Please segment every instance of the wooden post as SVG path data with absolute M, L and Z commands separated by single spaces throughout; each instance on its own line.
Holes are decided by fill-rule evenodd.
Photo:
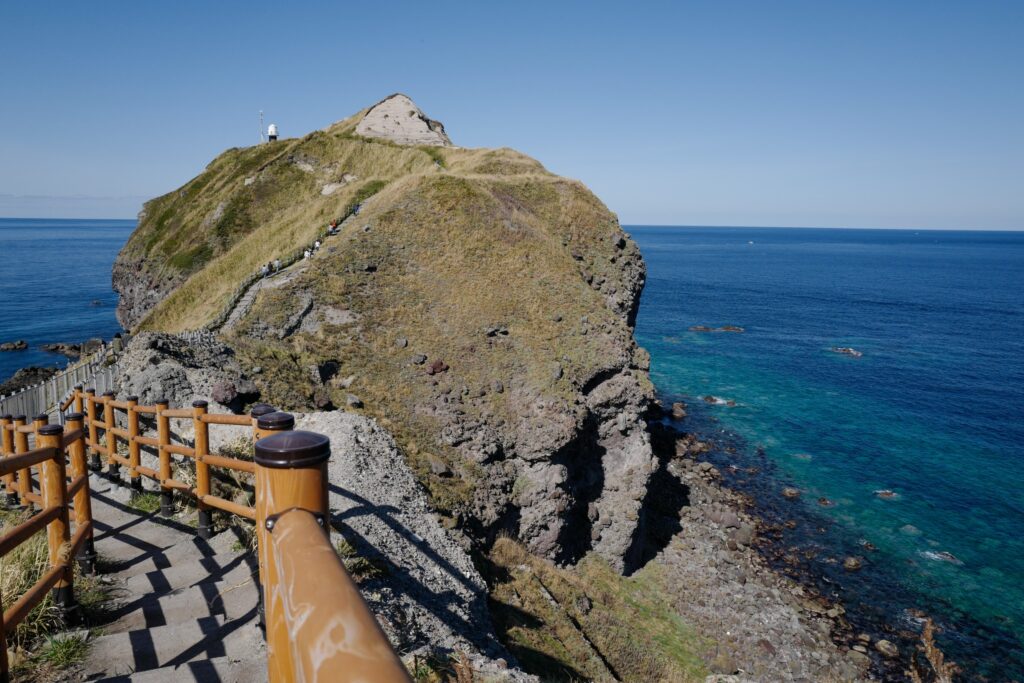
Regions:
M 310 432 L 283 431 L 262 439 L 255 444 L 256 484 L 256 525 L 261 582 L 264 598 L 269 681 L 293 681 L 295 665 L 280 592 L 289 588 L 281 585 L 269 536 L 278 514 L 296 508 L 309 511 L 326 527 L 328 514 L 327 463 L 330 456 L 330 443 L 328 437 Z
M 142 480 L 138 468 L 141 464 L 141 452 L 140 445 L 136 440 L 139 434 L 139 417 L 135 409 L 138 403 L 138 396 L 129 396 L 126 400 L 128 408 L 127 413 L 127 425 L 129 456 L 129 480 L 130 488 L 137 491 L 142 491 Z
M 14 435 L 11 429 L 13 418 L 10 414 L 0 416 L 0 447 L 3 457 L 8 457 L 14 454 Z M 16 480 L 14 473 L 3 476 L 4 485 L 6 492 L 6 503 L 7 507 L 12 508 L 18 506 L 18 498 Z
M 3 617 L 2 610 L 0 610 L 0 683 L 9 683 L 10 679 L 9 674 L 9 665 L 7 649 L 6 630 Z
M 28 435 L 17 430 L 26 425 L 26 415 L 18 415 L 13 417 L 14 437 L 14 453 L 23 453 L 28 451 Z M 27 468 L 19 471 L 17 475 L 18 481 L 18 489 L 21 507 L 31 507 L 32 503 L 28 500 L 28 496 L 31 492 L 31 485 L 30 470 Z
M 199 500 L 198 507 L 197 535 L 203 539 L 210 539 L 213 534 L 212 513 L 208 505 L 202 502 L 203 497 L 211 493 L 209 465 L 203 459 L 209 452 L 209 425 L 201 419 L 208 413 L 208 403 L 203 400 L 195 400 L 193 404 L 193 422 L 195 438 L 194 446 L 195 454 L 196 482 L 196 495 Z
M 95 391 L 93 388 L 85 389 L 84 398 L 88 423 L 88 441 L 91 450 L 90 469 L 95 472 L 99 472 L 101 468 L 100 453 L 91 446 L 97 444 L 98 432 Z
M 74 386 L 74 393 L 73 412 L 82 414 L 84 412 L 83 389 L 83 385 L 79 384 Z
M 67 497 L 65 454 L 62 442 L 64 428 L 59 424 L 39 426 L 37 433 L 38 446 L 42 448 L 53 448 L 57 451 L 54 457 L 43 462 L 41 466 L 42 473 L 41 482 L 44 509 L 55 507 L 59 508 L 59 515 L 47 525 L 47 532 L 50 568 L 64 568 L 62 577 L 57 581 L 52 590 L 54 601 L 65 617 L 75 606 L 73 591 L 73 574 L 69 560 L 66 556 L 71 541 Z
M 257 421 L 258 420 L 265 415 L 278 412 L 270 403 L 256 403 L 249 411 L 249 415 L 253 420 L 253 444 L 261 438 L 261 437 L 257 435 L 259 428 Z
M 92 518 L 89 476 L 86 460 L 85 437 L 84 436 L 70 444 L 67 449 L 68 456 L 71 466 L 72 479 L 82 476 L 86 478 L 82 488 L 76 493 L 73 501 L 76 529 L 92 523 Z M 81 547 L 77 558 L 82 574 L 94 574 L 97 556 L 94 544 L 94 535 L 91 530 Z M 83 416 L 79 411 L 66 416 L 66 427 L 69 433 L 83 428 Z
M 161 516 L 173 516 L 173 507 L 172 490 L 163 483 L 171 478 L 171 454 L 167 448 L 170 444 L 170 418 L 163 415 L 163 411 L 169 409 L 169 402 L 163 398 L 156 402 L 157 411 L 156 415 L 158 431 L 159 451 L 159 471 L 161 495 Z
M 105 436 L 107 451 L 107 473 L 111 480 L 116 483 L 120 483 L 120 468 L 118 463 L 114 460 L 114 456 L 117 452 L 117 438 L 112 429 L 116 426 L 116 412 L 111 404 L 114 400 L 114 391 L 105 391 L 102 396 Z
M 291 431 L 294 426 L 294 418 L 291 414 L 277 411 L 267 404 L 258 404 L 252 408 L 250 415 L 253 417 L 254 435 L 254 443 L 266 437 L 282 431 Z M 261 582 L 260 586 L 259 621 L 260 626 L 265 627 L 265 608 L 263 586 Z M 261 577 L 264 573 L 263 562 L 263 554 L 258 553 L 258 570 Z M 258 495 L 256 500 L 257 514 L 260 504 Z M 258 536 L 262 531 L 257 523 L 256 531 Z
M 45 413 L 40 413 L 33 418 L 33 428 L 35 436 L 35 441 L 34 448 L 40 448 L 39 433 L 40 428 L 49 424 L 49 416 Z M 38 481 L 40 492 L 42 495 L 42 474 L 43 468 L 41 464 L 38 468 L 38 476 L 33 478 L 33 472 L 30 467 L 27 471 L 29 476 L 30 486 L 30 493 L 35 482 Z M 40 509 L 45 509 L 45 505 L 42 505 Z

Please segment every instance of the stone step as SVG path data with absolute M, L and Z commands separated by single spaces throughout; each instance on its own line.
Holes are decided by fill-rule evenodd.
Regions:
M 100 679 L 99 683 L 261 683 L 268 679 L 265 658 L 239 660 L 226 657 L 218 657 L 192 662 L 176 667 L 167 667 L 126 675 Z
M 136 550 L 136 554 L 119 559 L 103 552 L 104 570 L 118 578 L 126 579 L 136 575 L 158 570 L 163 570 L 175 565 L 205 558 L 211 559 L 221 566 L 228 564 L 234 557 L 242 553 L 239 549 L 239 541 L 235 535 L 229 532 L 224 532 L 207 541 L 195 537 L 162 549 L 149 551 Z M 101 552 L 106 549 L 100 544 Z
M 249 580 L 255 580 L 254 576 L 257 572 L 255 556 L 250 555 L 238 555 L 225 562 L 223 557 L 209 557 L 173 564 L 169 567 L 130 576 L 123 581 L 122 588 L 129 595 L 166 594 L 179 589 L 191 587 L 202 583 L 239 585 Z
M 208 582 L 162 594 L 134 595 L 121 599 L 111 613 L 114 620 L 102 628 L 105 634 L 177 624 L 212 617 L 223 623 L 242 618 L 259 604 L 259 589 L 254 576 L 253 580 L 237 585 L 224 582 Z
M 215 617 L 207 617 L 182 623 L 110 634 L 97 637 L 92 643 L 84 667 L 84 680 L 94 680 L 99 676 L 114 677 L 130 675 L 162 668 L 171 677 L 144 679 L 176 681 L 188 663 L 221 658 L 245 662 L 265 661 L 265 647 L 262 634 L 257 625 L 257 612 L 255 605 L 249 612 L 234 619 L 223 622 Z M 135 678 L 121 680 L 141 680 Z

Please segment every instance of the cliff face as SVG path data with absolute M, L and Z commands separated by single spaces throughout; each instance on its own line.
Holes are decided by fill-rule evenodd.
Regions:
M 264 399 L 290 410 L 343 408 L 377 417 L 394 435 L 449 526 L 464 530 L 470 539 L 488 545 L 500 531 L 519 537 L 537 554 L 568 563 L 595 549 L 618 569 L 630 566 L 640 550 L 644 495 L 655 464 L 643 415 L 652 397 L 646 353 L 635 344 L 631 331 L 646 271 L 638 250 L 603 204 L 581 184 L 549 174 L 538 162 L 513 151 L 406 146 L 405 128 L 395 138 L 364 136 L 365 112 L 304 138 L 228 152 L 185 188 L 147 204 L 145 219 L 119 258 L 115 285 L 122 294 L 122 322 L 173 332 L 203 324 L 220 315 L 239 281 L 263 264 L 311 241 L 331 218 L 347 215 L 356 199 L 365 203 L 315 255 L 262 282 L 221 332 L 251 374 Z M 420 133 L 444 128 L 410 109 Z M 211 233 L 231 214 L 230 227 Z M 189 264 L 182 253 L 199 254 Z

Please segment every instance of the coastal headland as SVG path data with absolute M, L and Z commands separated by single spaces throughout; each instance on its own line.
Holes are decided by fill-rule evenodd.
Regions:
M 415 532 L 455 583 L 429 584 L 403 556 L 409 549 L 367 526 L 359 547 L 389 569 L 365 577 L 364 592 L 396 599 L 370 599 L 388 634 L 404 648 L 442 659 L 464 651 L 487 675 L 564 680 L 861 680 L 896 655 L 870 639 L 853 647 L 833 635 L 843 630 L 843 609 L 770 569 L 760 552 L 761 522 L 746 511 L 743 500 L 720 485 L 718 470 L 702 458 L 709 447 L 686 429 L 684 405 L 663 416 L 649 377 L 649 355 L 634 341 L 633 328 L 646 275 L 641 253 L 610 211 L 581 183 L 551 174 L 539 162 L 510 149 L 462 149 L 406 96 L 397 95 L 307 136 L 226 151 L 186 185 L 147 203 L 113 270 L 120 322 L 133 333 L 118 386 L 147 401 L 160 396 L 176 403 L 207 395 L 218 410 L 239 412 L 259 400 L 290 410 L 356 444 L 374 443 L 364 466 L 382 459 L 409 481 L 408 499 L 433 521 Z M 440 618 L 436 603 L 396 597 L 417 594 L 416 585 L 444 595 L 460 618 Z M 743 332 L 727 326 L 700 331 Z

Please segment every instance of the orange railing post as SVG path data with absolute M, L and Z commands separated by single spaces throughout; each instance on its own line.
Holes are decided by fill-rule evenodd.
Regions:
M 88 422 L 88 444 L 91 455 L 89 468 L 98 473 L 101 469 L 100 453 L 95 448 L 98 437 L 98 428 L 96 410 L 96 404 L 95 389 L 89 388 L 84 391 L 84 400 Z
M 266 598 L 266 632 L 269 680 L 273 683 L 304 681 L 308 683 L 409 682 L 409 676 L 331 545 L 328 532 L 329 522 L 327 465 L 330 455 L 330 440 L 323 435 L 300 431 L 281 431 L 259 440 L 255 445 L 258 547 L 263 569 L 262 579 Z
M 92 523 L 91 496 L 89 481 L 89 472 L 86 461 L 85 435 L 68 445 L 67 452 L 71 466 L 72 480 L 80 476 L 84 478 L 84 483 L 75 495 L 72 502 L 75 515 L 76 531 Z M 77 557 L 81 571 L 86 574 L 94 574 L 97 556 L 94 544 L 94 533 L 90 531 L 87 538 L 82 544 Z M 67 431 L 72 432 L 83 429 L 83 414 L 78 412 L 67 415 L 66 422 Z
M 15 454 L 28 452 L 28 435 L 19 429 L 26 426 L 26 415 L 18 415 L 13 418 L 14 438 Z M 31 472 L 29 468 L 19 470 L 17 477 L 18 479 L 18 491 L 21 506 L 31 508 L 32 504 L 28 497 L 31 493 Z
M 205 539 L 211 538 L 213 534 L 212 513 L 209 505 L 203 502 L 203 498 L 211 493 L 209 465 L 204 461 L 204 457 L 209 455 L 209 425 L 201 419 L 208 413 L 208 402 L 204 400 L 197 400 L 192 403 L 193 408 L 194 442 L 196 477 L 196 496 L 198 500 L 197 506 L 198 510 L 197 533 L 200 538 Z
M 253 418 L 254 438 L 254 443 L 277 432 L 293 430 L 295 417 L 288 413 L 276 411 L 272 406 L 263 403 L 254 405 L 249 415 Z M 261 580 L 260 587 L 259 622 L 260 626 L 265 627 L 265 597 L 264 586 Z M 264 576 L 264 553 L 258 553 L 257 559 L 259 576 Z M 257 494 L 255 504 L 258 521 L 260 512 L 260 502 Z M 257 520 L 256 536 L 263 532 Z
M 129 478 L 130 488 L 138 491 L 142 491 L 142 480 L 138 468 L 141 464 L 141 449 L 137 439 L 139 435 L 139 416 L 135 409 L 138 403 L 138 396 L 130 396 L 126 398 L 127 406 L 127 424 L 129 459 Z
M 14 434 L 12 430 L 13 417 L 8 414 L 0 417 L 0 447 L 3 457 L 8 457 L 14 454 Z M 16 485 L 16 478 L 13 472 L 4 476 L 3 479 L 6 492 L 6 503 L 8 507 L 14 507 L 18 505 L 18 495 Z
M 74 386 L 73 413 L 84 413 L 83 388 L 82 383 Z
M 290 637 L 284 617 L 283 601 L 279 591 L 287 589 L 281 585 L 270 544 L 269 536 L 279 514 L 295 507 L 310 511 L 325 524 L 328 510 L 326 466 L 330 455 L 329 440 L 324 436 L 307 432 L 283 431 L 255 443 L 256 479 L 256 522 L 261 586 L 263 587 L 269 679 L 273 681 L 292 681 L 295 664 L 289 643 Z M 271 413 L 277 422 L 287 422 L 285 413 Z
M 63 575 L 55 582 L 52 592 L 55 603 L 64 615 L 75 608 L 73 592 L 73 574 L 67 553 L 70 549 L 70 529 L 67 499 L 67 489 L 64 447 L 62 441 L 64 429 L 62 425 L 54 424 L 43 424 L 37 430 L 37 447 L 55 449 L 55 456 L 41 463 L 41 486 L 43 498 L 43 509 L 59 508 L 58 515 L 47 526 L 49 561 L 51 569 L 64 568 Z
M 105 437 L 107 452 L 107 474 L 110 479 L 118 484 L 120 479 L 119 465 L 114 458 L 117 452 L 117 438 L 113 430 L 116 425 L 116 412 L 112 404 L 114 400 L 114 391 L 105 391 L 102 396 Z
M 157 409 L 156 416 L 158 432 L 159 475 L 161 496 L 160 509 L 162 516 L 173 516 L 173 505 L 172 490 L 166 483 L 171 477 L 171 454 L 168 448 L 170 444 L 170 418 L 164 415 L 162 411 L 169 410 L 169 402 L 163 398 L 155 402 Z
M 277 412 L 276 408 L 266 403 L 260 403 L 253 405 L 250 411 L 250 416 L 253 422 L 254 438 L 254 443 L 268 434 L 262 434 L 259 425 L 259 419 L 263 416 Z

